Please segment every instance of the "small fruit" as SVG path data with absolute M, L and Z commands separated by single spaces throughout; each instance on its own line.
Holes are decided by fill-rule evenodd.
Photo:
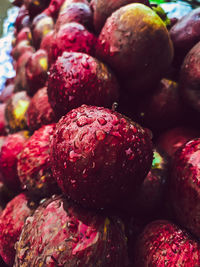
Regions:
M 115 218 L 109 218 L 84 210 L 72 203 L 68 202 L 61 196 L 55 196 L 40 205 L 32 216 L 27 218 L 18 242 L 16 244 L 16 250 L 15 267 L 21 266 L 26 267 L 32 266 L 33 261 L 35 266 L 62 266 L 79 267 L 83 266 L 92 267 L 109 267 L 113 266 L 118 267 L 125 267 L 127 262 L 127 255 L 126 238 L 122 228 L 122 224 L 120 220 Z
M 101 107 L 89 106 L 84 105 L 71 111 L 61 118 L 56 127 L 53 137 L 51 147 L 51 161 L 53 174 L 65 195 L 71 197 L 71 199 L 85 206 L 100 208 L 106 208 L 110 206 L 117 205 L 126 197 L 133 194 L 141 184 L 150 169 L 152 160 L 152 144 L 148 133 L 143 128 L 126 117 L 114 111 Z

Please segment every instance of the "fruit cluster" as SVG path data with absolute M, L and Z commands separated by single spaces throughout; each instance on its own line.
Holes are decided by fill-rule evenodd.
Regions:
M 13 4 L 20 8 L 15 24 L 15 37 L 11 53 L 16 74 L 15 79 L 8 79 L 0 98 L 0 266 L 71 267 L 111 267 L 182 266 L 191 267 L 200 266 L 200 130 L 199 126 L 200 106 L 200 8 L 196 8 L 190 13 L 180 19 L 169 19 L 162 9 L 146 0 L 14 0 Z

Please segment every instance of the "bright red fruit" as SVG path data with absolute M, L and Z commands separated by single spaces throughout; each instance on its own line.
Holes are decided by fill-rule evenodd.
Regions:
M 56 127 L 52 141 L 51 154 L 51 160 L 53 173 L 59 185 L 64 193 L 72 199 L 85 206 L 104 208 L 117 204 L 124 198 L 133 193 L 142 182 L 150 169 L 152 160 L 152 144 L 149 135 L 142 127 L 120 114 L 111 110 L 101 107 L 89 106 L 84 105 L 71 111 L 60 119 Z

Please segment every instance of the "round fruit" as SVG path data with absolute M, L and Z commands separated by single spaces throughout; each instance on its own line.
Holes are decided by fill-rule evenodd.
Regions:
M 100 107 L 82 105 L 82 106 L 71 111 L 60 119 L 56 127 L 52 141 L 51 152 L 51 160 L 53 173 L 59 185 L 64 193 L 72 199 L 83 205 L 98 208 L 106 208 L 107 206 L 118 205 L 121 200 L 130 194 L 132 195 L 137 188 L 142 182 L 150 169 L 152 160 L 152 144 L 149 135 L 142 127 L 118 113 L 108 109 Z
M 105 64 L 90 56 L 86 54 L 73 52 L 69 53 L 65 51 L 62 56 L 58 58 L 55 64 L 51 67 L 50 72 L 48 79 L 48 93 L 49 101 L 54 111 L 59 117 L 65 114 L 73 108 L 79 107 L 82 104 L 91 104 L 99 106 L 111 107 L 113 103 L 118 100 L 118 92 L 119 86 L 115 76 Z
M 83 266 L 92 267 L 108 267 L 112 266 L 119 267 L 125 267 L 127 259 L 126 246 L 126 240 L 125 235 L 122 229 L 122 222 L 118 219 L 111 219 L 88 211 L 80 208 L 71 203 L 67 202 L 62 196 L 55 196 L 41 204 L 32 216 L 27 218 L 19 240 L 16 244 L 16 250 L 15 267 L 21 266 L 28 267 L 34 263 L 35 266 L 62 266 L 79 267 Z
M 96 55 L 111 66 L 123 80 L 124 89 L 125 88 L 133 93 L 144 91 L 156 85 L 171 63 L 173 58 L 173 46 L 167 29 L 164 23 L 156 13 L 148 7 L 139 3 L 133 3 L 120 8 L 111 15 L 107 20 L 98 38 L 98 47 L 96 50 Z

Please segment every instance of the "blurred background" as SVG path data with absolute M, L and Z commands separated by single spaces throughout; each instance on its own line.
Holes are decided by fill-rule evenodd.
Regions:
M 2 35 L 3 31 L 3 22 L 6 17 L 7 17 L 7 9 L 11 7 L 12 5 L 10 1 L 8 0 L 0 0 L 0 36 Z

